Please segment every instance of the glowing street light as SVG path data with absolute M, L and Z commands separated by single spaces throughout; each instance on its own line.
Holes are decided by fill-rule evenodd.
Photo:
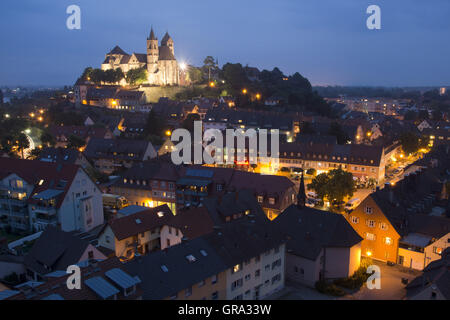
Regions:
M 215 87 L 215 83 L 211 81 L 210 84 L 209 82 L 210 87 Z
M 242 91 L 243 94 L 247 94 L 247 89 L 244 88 Z
M 4 118 L 10 118 L 10 115 L 8 114 L 3 115 L 6 117 Z
M 186 63 L 182 62 L 179 66 L 182 71 L 184 71 L 188 68 L 187 67 Z
M 261 96 L 258 92 L 256 95 L 256 99 L 259 100 L 260 100 Z
M 168 130 L 165 132 L 166 136 L 171 136 L 171 132 L 172 131 Z
M 30 115 L 30 117 L 34 118 L 35 114 L 33 113 L 28 114 Z

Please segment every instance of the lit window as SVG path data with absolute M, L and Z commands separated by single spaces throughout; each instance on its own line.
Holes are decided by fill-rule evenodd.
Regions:
M 387 245 L 391 245 L 392 243 L 392 239 L 390 237 L 386 237 L 385 240 L 385 244 Z

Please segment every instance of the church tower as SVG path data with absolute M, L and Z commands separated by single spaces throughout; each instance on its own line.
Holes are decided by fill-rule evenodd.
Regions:
M 159 53 L 158 44 L 158 40 L 155 36 L 153 29 L 152 27 L 151 30 L 149 37 L 147 39 L 147 70 L 149 74 L 149 78 L 150 78 L 152 74 L 156 72 L 158 68 Z
M 306 203 L 306 197 L 304 179 L 304 171 L 302 168 L 301 173 L 301 177 L 298 194 L 297 197 L 297 207 L 300 209 L 304 208 Z
M 161 42 L 161 46 L 165 46 L 169 47 L 170 50 L 173 56 L 174 56 L 174 42 L 173 40 L 168 33 L 167 31 Z

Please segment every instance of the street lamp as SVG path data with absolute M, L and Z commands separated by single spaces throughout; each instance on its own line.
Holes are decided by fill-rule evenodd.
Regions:
M 242 91 L 243 94 L 247 94 L 247 89 L 244 88 Z

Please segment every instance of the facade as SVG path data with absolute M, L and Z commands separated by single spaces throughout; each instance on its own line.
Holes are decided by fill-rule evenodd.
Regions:
M 152 28 L 150 34 L 147 40 L 147 54 L 134 53 L 130 55 L 117 46 L 107 54 L 104 61 L 101 66 L 102 70 L 116 69 L 119 68 L 125 73 L 132 69 L 145 68 L 147 72 L 147 83 L 151 85 L 163 86 L 164 85 L 179 85 L 181 72 L 175 57 L 174 48 L 174 42 L 168 33 L 165 34 L 160 44 L 154 33 Z
M 63 231 L 88 231 L 103 223 L 103 209 L 101 192 L 84 171 L 78 165 L 65 165 L 34 160 L 21 160 L 5 158 L 0 158 L 1 178 L 0 187 L 1 192 L 0 203 L 0 213 L 3 225 L 8 225 L 13 229 L 28 231 L 40 231 L 51 225 L 60 227 Z

